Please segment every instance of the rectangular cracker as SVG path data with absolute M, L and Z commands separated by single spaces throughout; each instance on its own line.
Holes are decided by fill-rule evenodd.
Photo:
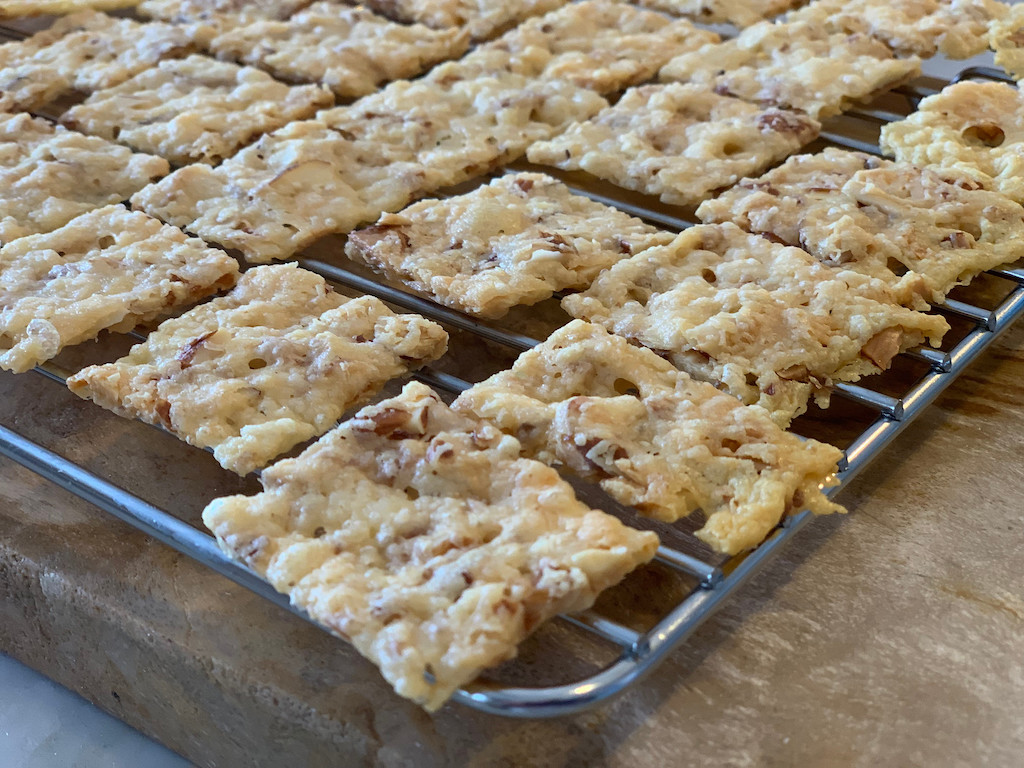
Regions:
M 574 320 L 537 347 L 520 355 L 511 370 L 499 373 L 463 392 L 453 405 L 456 410 L 474 414 L 521 440 L 526 454 L 597 482 L 610 496 L 646 515 L 670 523 L 703 509 L 708 521 L 696 534 L 718 552 L 733 554 L 757 546 L 786 514 L 809 509 L 819 514 L 846 510 L 827 499 L 821 490 L 835 484 L 834 475 L 842 452 L 831 446 L 785 432 L 760 408 L 743 404 L 707 383 L 696 381 L 647 349 L 635 346 L 599 326 Z
M 564 5 L 567 0 L 367 0 L 364 5 L 386 16 L 407 23 L 419 22 L 435 29 L 456 27 L 465 28 L 474 40 L 483 40 L 519 23 L 528 17 L 544 13 Z
M 684 16 L 705 23 L 725 23 L 740 27 L 747 27 L 772 17 L 806 2 L 806 0 L 639 0 L 639 4 L 651 8 L 675 15 Z
M 571 170 L 582 170 L 627 189 L 654 195 L 671 204 L 693 204 L 709 197 L 714 190 L 728 186 L 799 150 L 818 135 L 821 125 L 804 114 L 770 107 L 764 109 L 736 98 L 719 95 L 700 85 L 667 84 L 643 86 L 628 90 L 617 103 L 586 122 L 576 124 L 554 138 L 529 147 L 529 161 Z
M 443 304 L 481 317 L 499 317 L 513 306 L 535 304 L 564 289 L 584 289 L 598 273 L 620 259 L 657 244 L 668 244 L 674 237 L 622 212 L 572 193 L 564 184 L 541 174 L 521 173 L 506 175 L 463 196 L 418 202 L 397 214 L 384 214 L 374 226 L 351 233 L 346 246 L 347 255 Z
M 650 248 L 600 274 L 588 291 L 564 297 L 561 305 L 572 316 L 600 324 L 657 352 L 693 377 L 713 383 L 746 403 L 759 403 L 783 426 L 805 410 L 812 393 L 824 408 L 832 384 L 885 370 L 895 355 L 926 340 L 936 345 L 949 327 L 944 319 L 899 306 L 885 283 L 850 271 L 828 268 L 800 249 L 779 245 L 759 236 L 748 234 L 731 224 L 697 226 L 683 232 L 668 246 Z
M 1024 79 L 1024 5 L 1015 4 L 1010 6 L 1008 13 L 1002 18 L 992 22 L 989 29 L 989 46 L 995 53 L 994 63 L 1001 67 L 1017 81 Z
M 761 22 L 745 29 L 737 38 L 677 56 L 661 69 L 661 80 L 703 84 L 720 93 L 765 105 L 801 110 L 819 120 L 839 113 L 856 102 L 868 100 L 920 74 L 920 61 L 916 58 L 896 59 L 884 44 L 864 34 L 830 33 L 815 24 Z
M 81 213 L 103 206 L 123 201 L 147 184 L 167 174 L 171 168 L 163 158 L 140 154 L 98 138 L 84 136 L 23 113 L 15 115 L 0 112 L 0 245 L 26 235 L 51 231 L 62 226 Z
M 24 41 L 0 45 L 0 111 L 36 110 L 72 91 L 87 93 L 116 85 L 163 59 L 183 55 L 197 48 L 194 36 L 187 28 L 161 23 L 142 24 L 129 19 L 111 17 L 101 13 L 85 11 L 60 19 L 52 27 Z
M 990 23 L 1006 15 L 1007 6 L 995 0 L 816 0 L 809 5 L 786 16 L 786 22 L 806 22 L 834 32 L 849 34 L 866 34 L 884 43 L 899 56 L 915 55 L 926 58 L 940 52 L 949 58 L 966 59 L 983 52 L 987 47 L 987 36 Z
M 746 179 L 716 199 L 705 202 L 696 212 L 704 223 L 731 221 L 747 231 L 770 236 L 774 241 L 803 248 L 826 265 L 870 275 L 889 283 L 902 304 L 922 310 L 929 303 L 941 303 L 953 286 L 966 283 L 982 271 L 1024 257 L 1024 207 L 965 179 L 946 178 L 935 172 L 857 152 L 828 148 L 821 154 L 796 156 L 758 179 Z
M 68 127 L 125 144 L 141 151 L 159 155 L 179 166 L 200 161 L 214 166 L 260 135 L 293 121 L 312 116 L 320 108 L 334 104 L 331 93 L 315 85 L 287 86 L 259 69 L 218 61 L 202 55 L 192 55 L 184 59 L 164 61 L 117 86 L 94 94 L 83 103 L 65 112 L 60 121 Z
M 969 178 L 1020 203 L 1024 203 L 1024 95 L 1019 88 L 1003 83 L 967 81 L 947 86 L 939 93 L 922 100 L 917 110 L 904 120 L 884 125 L 881 132 L 880 146 L 889 155 L 901 161 Z
M 525 22 L 493 42 L 481 47 L 455 65 L 484 71 L 498 60 L 493 54 L 504 52 L 509 55 L 505 64 L 510 70 L 532 77 L 566 81 L 603 93 L 611 93 L 652 78 L 664 64 L 676 55 L 719 40 L 718 35 L 698 28 L 686 20 L 676 20 L 614 0 L 583 0 Z
M 331 428 L 347 409 L 373 395 L 390 380 L 443 355 L 448 337 L 441 327 L 416 315 L 396 315 L 376 298 L 367 296 L 349 300 L 333 292 L 320 276 L 291 264 L 256 268 L 244 273 L 232 292 L 166 322 L 116 363 L 88 367 L 68 380 L 70 390 L 123 416 L 161 426 L 192 445 L 211 449 L 221 466 L 243 475 L 263 466 L 284 451 Z
M 119 204 L 86 213 L 53 232 L 26 236 L 0 248 L 0 368 L 20 373 L 56 356 L 61 349 L 96 337 L 103 330 L 124 332 L 234 284 L 239 269 L 234 259 L 198 240 L 141 213 L 132 213 Z
M 519 455 L 519 444 L 493 427 L 450 410 L 427 386 L 409 383 L 400 396 L 364 409 L 294 459 L 281 461 L 262 473 L 263 492 L 253 497 L 235 496 L 214 500 L 203 513 L 204 522 L 215 533 L 222 548 L 261 575 L 317 621 L 351 643 L 378 668 L 397 693 L 435 711 L 460 687 L 489 667 L 516 656 L 516 646 L 541 623 L 559 613 L 587 609 L 599 593 L 654 556 L 658 541 L 654 534 L 628 528 L 613 517 L 583 505 L 553 470 Z
M 318 2 L 285 21 L 262 21 L 226 32 L 212 40 L 211 48 L 217 55 L 260 67 L 285 80 L 301 82 L 318 82 L 328 87 L 339 97 L 352 98 L 371 93 L 383 83 L 417 76 L 439 62 L 462 55 L 468 49 L 469 37 L 463 29 L 434 30 L 421 24 L 406 25 L 393 22 L 364 8 L 352 8 L 332 2 Z

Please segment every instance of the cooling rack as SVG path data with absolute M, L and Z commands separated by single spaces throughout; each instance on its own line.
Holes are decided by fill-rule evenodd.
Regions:
M 623 691 L 650 672 L 752 578 L 756 577 L 814 516 L 805 512 L 788 517 L 757 550 L 725 560 L 700 554 L 700 544 L 682 548 L 672 542 L 661 545 L 655 561 L 683 576 L 690 586 L 683 597 L 665 606 L 653 626 L 638 630 L 596 609 L 561 620 L 615 648 L 615 659 L 596 672 L 566 683 L 528 688 L 490 683 L 475 684 L 457 692 L 454 699 L 477 710 L 506 716 L 539 718 L 565 715 L 588 709 Z M 847 446 L 839 471 L 839 485 L 829 493 L 839 493 L 1024 312 L 1024 268 L 1006 268 L 988 273 L 1006 288 L 993 307 L 951 298 L 935 310 L 958 319 L 963 329 L 955 343 L 942 349 L 918 348 L 902 355 L 925 369 L 915 382 L 894 393 L 878 386 L 881 377 L 867 378 L 863 384 L 839 384 L 834 395 L 870 410 L 874 418 Z M 132 526 L 272 602 L 312 622 L 310 618 L 259 577 L 221 551 L 211 535 L 0 424 L 0 453 Z M 339 286 L 368 294 L 518 352 L 534 346 L 539 341 L 521 332 L 471 318 L 352 270 L 308 256 L 297 261 Z M 821 137 L 828 144 L 879 154 L 876 139 L 878 126 L 903 116 L 921 98 L 935 92 L 946 83 L 923 77 L 897 91 L 905 110 L 890 111 L 886 106 L 856 110 L 829 124 Z M 695 223 L 691 212 L 674 210 L 617 189 L 565 179 L 575 191 L 669 229 L 678 231 Z M 444 393 L 456 394 L 470 384 L 444 371 L 426 368 L 414 376 Z M 974 66 L 960 72 L 953 82 L 965 79 L 1008 80 L 1002 72 Z M 62 385 L 69 373 L 49 363 L 35 370 Z M 0 27 L 0 37 L 21 38 L 21 32 Z

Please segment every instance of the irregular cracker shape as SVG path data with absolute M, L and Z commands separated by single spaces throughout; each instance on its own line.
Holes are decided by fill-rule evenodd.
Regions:
M 630 529 L 608 514 L 584 506 L 553 470 L 519 455 L 519 444 L 493 427 L 449 410 L 425 385 L 409 383 L 400 396 L 364 409 L 296 458 L 282 461 L 262 473 L 264 492 L 254 497 L 235 496 L 212 501 L 202 516 L 224 549 L 263 576 L 317 621 L 348 641 L 377 667 L 398 693 L 433 711 L 440 707 L 455 690 L 489 667 L 516 656 L 516 646 L 541 623 L 559 613 L 587 609 L 599 593 L 654 556 L 658 540 L 653 534 Z
M 474 40 L 483 40 L 532 16 L 544 13 L 564 5 L 567 0 L 367 0 L 364 5 L 391 18 L 408 23 L 419 22 L 436 29 L 463 27 L 468 31 Z
M 183 55 L 196 48 L 195 36 L 187 29 L 163 23 L 141 24 L 126 18 L 116 18 L 95 12 L 83 12 L 60 19 L 50 28 L 24 41 L 0 45 L 0 110 L 9 111 L 38 109 L 72 90 L 88 93 L 117 85 L 162 59 Z
M 171 168 L 162 158 L 132 153 L 129 149 L 111 144 L 101 139 L 82 135 L 25 114 L 13 115 L 0 113 L 0 245 L 22 236 L 55 230 L 86 211 L 125 200 L 147 184 L 167 174 Z
M 47 15 L 61 15 L 90 10 L 98 11 L 103 10 L 115 10 L 137 6 L 140 0 L 6 0 L 0 8 L 0 20 L 23 17 Z
M 504 176 L 463 196 L 417 203 L 396 214 L 384 214 L 376 225 L 350 234 L 345 253 L 394 280 L 398 280 L 446 305 L 482 317 L 500 317 L 513 306 L 537 303 L 566 288 L 584 289 L 598 273 L 620 259 L 654 245 L 670 243 L 674 236 L 656 229 L 635 218 L 570 191 L 564 184 L 544 175 L 524 173 Z
M 977 55 L 986 49 L 989 23 L 1006 15 L 1007 6 L 994 0 L 816 0 L 808 6 L 787 15 L 786 22 L 803 22 L 818 26 L 831 32 L 850 34 L 862 33 L 878 39 L 899 55 L 931 57 L 940 52 L 950 58 L 963 59 Z
M 361 185 L 350 171 L 362 168 L 356 145 L 317 121 L 301 121 L 267 135 L 214 169 L 200 164 L 185 167 L 131 197 L 133 206 L 215 243 L 241 251 L 249 262 L 260 263 L 286 258 L 328 233 L 349 231 L 363 221 L 372 220 L 380 212 L 369 209 L 353 187 Z M 366 166 L 385 179 L 388 166 Z
M 1009 13 L 1003 18 L 992 23 L 989 30 L 989 46 L 995 53 L 995 63 L 1018 81 L 1024 79 L 1024 5 L 1015 4 L 1010 6 Z
M 220 30 L 238 27 L 265 20 L 282 20 L 309 4 L 311 0 L 142 0 L 137 11 L 144 16 L 180 24 L 201 23 L 209 28 Z
M 23 237 L 0 248 L 0 368 L 20 373 L 56 356 L 62 348 L 94 338 L 103 330 L 124 332 L 234 284 L 239 269 L 234 259 L 200 241 L 143 214 L 130 212 L 121 206 L 110 206 L 81 215 L 54 232 Z
M 497 65 L 526 76 L 565 81 L 603 93 L 611 93 L 652 78 L 662 66 L 675 55 L 719 40 L 718 35 L 697 28 L 685 20 L 671 20 L 660 14 L 642 10 L 616 0 L 583 0 L 537 18 L 530 19 L 492 43 L 481 47 L 453 66 L 477 71 L 494 69 L 500 53 L 508 53 L 507 60 Z
M 639 0 L 639 4 L 668 13 L 692 18 L 705 23 L 728 23 L 740 27 L 746 27 L 775 16 L 801 4 L 807 0 Z
M 596 325 L 574 320 L 536 348 L 522 354 L 510 370 L 495 375 L 463 392 L 452 407 L 477 415 L 520 439 L 527 454 L 548 463 L 563 465 L 584 478 L 597 481 L 613 498 L 661 521 L 674 522 L 701 508 L 709 520 L 696 534 L 719 552 L 733 554 L 757 546 L 788 512 L 809 509 L 819 514 L 846 510 L 830 501 L 820 490 L 833 485 L 841 450 L 782 431 L 760 407 L 745 405 L 707 383 L 695 381 L 649 350 L 634 346 Z
M 759 403 L 783 426 L 805 410 L 811 393 L 824 408 L 833 381 L 852 381 L 887 368 L 895 354 L 929 340 L 936 346 L 949 325 L 941 318 L 900 307 L 885 283 L 853 272 L 828 268 L 800 249 L 778 245 L 762 237 L 748 234 L 731 224 L 697 226 L 683 232 L 668 246 L 650 248 L 600 274 L 588 291 L 563 298 L 562 305 L 570 315 L 596 323 L 652 349 L 695 378 L 713 383 L 747 403 Z
M 821 154 L 796 156 L 758 179 L 746 179 L 717 199 L 704 202 L 696 213 L 706 223 L 731 221 L 747 231 L 769 235 L 773 241 L 804 248 L 825 265 L 856 271 L 886 281 L 903 304 L 922 310 L 929 303 L 941 303 L 953 286 L 966 283 L 982 271 L 1024 257 L 1024 208 L 997 193 L 986 191 L 967 179 L 947 179 L 934 172 L 856 152 L 828 148 Z
M 291 264 L 252 269 L 244 274 L 232 292 L 164 323 L 125 357 L 114 363 L 89 367 L 67 380 L 70 390 L 128 418 L 136 418 L 163 427 L 194 446 L 213 448 L 219 464 L 244 476 L 295 445 L 329 430 L 347 409 L 373 395 L 390 380 L 443 355 L 448 337 L 441 327 L 416 315 L 395 315 L 381 301 L 369 296 L 349 300 L 333 292 L 321 277 Z
M 880 147 L 888 154 L 901 161 L 965 176 L 1018 202 L 1024 203 L 1024 95 L 1019 89 L 1004 83 L 966 81 L 948 86 L 939 93 L 921 101 L 917 111 L 902 121 L 888 124 L 881 129 Z
M 667 203 L 692 204 L 707 198 L 714 190 L 729 186 L 743 177 L 759 171 L 794 152 L 817 137 L 821 124 L 803 114 L 772 108 L 763 109 L 739 99 L 718 95 L 700 85 L 669 84 L 644 86 L 627 91 L 617 103 L 586 122 L 576 124 L 554 138 L 529 147 L 529 161 L 572 170 L 583 170 L 625 188 L 661 197 Z
M 317 109 L 333 104 L 331 93 L 316 86 L 289 87 L 257 69 L 218 61 L 199 54 L 184 59 L 165 61 L 117 86 L 94 94 L 83 103 L 68 110 L 60 119 L 66 126 L 122 143 L 142 151 L 160 155 L 178 166 L 198 162 L 215 165 L 258 136 L 292 121 L 312 116 Z
M 862 34 L 829 33 L 816 25 L 803 23 L 781 24 L 762 22 L 746 29 L 734 39 L 680 55 L 667 64 L 660 72 L 661 80 L 699 83 L 713 88 L 718 92 L 762 104 L 802 110 L 818 120 L 837 114 L 856 102 L 869 100 L 879 92 L 886 91 L 920 74 L 920 62 L 916 57 L 897 60 L 883 43 Z
M 371 93 L 382 83 L 416 76 L 440 61 L 457 57 L 467 50 L 469 43 L 468 34 L 461 30 L 435 30 L 420 24 L 404 25 L 396 23 L 362 8 L 353 8 L 330 2 L 318 2 L 285 21 L 262 21 L 230 31 L 215 38 L 209 47 L 218 55 L 261 67 L 286 80 L 322 83 L 340 97 L 352 98 Z

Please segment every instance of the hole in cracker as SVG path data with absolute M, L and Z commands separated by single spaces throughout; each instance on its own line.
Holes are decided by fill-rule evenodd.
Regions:
M 635 397 L 639 397 L 639 387 L 633 382 L 624 378 L 618 378 L 614 381 L 613 386 L 614 390 L 620 395 L 629 395 Z
M 116 242 L 114 237 L 106 235 L 99 238 L 98 243 L 98 247 L 101 249 L 106 249 L 112 247 Z
M 729 156 L 734 155 L 742 151 L 743 147 L 734 142 L 728 142 L 722 147 L 722 151 L 724 155 Z
M 259 358 L 255 358 L 248 361 L 248 367 L 253 370 L 261 369 L 267 366 L 267 361 L 263 359 Z
M 968 126 L 962 133 L 963 138 L 970 144 L 985 146 L 991 148 L 999 147 L 1005 141 L 1005 133 L 999 126 L 992 123 L 983 123 L 981 124 Z

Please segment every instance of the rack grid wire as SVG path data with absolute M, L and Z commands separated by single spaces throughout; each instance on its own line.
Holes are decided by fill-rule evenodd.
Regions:
M 539 718 L 568 715 L 594 707 L 620 693 L 652 671 L 668 655 L 681 645 L 749 580 L 759 575 L 814 517 L 807 511 L 788 517 L 757 549 L 716 564 L 664 544 L 658 550 L 656 561 L 693 580 L 697 586 L 665 612 L 655 625 L 642 633 L 593 610 L 561 619 L 619 649 L 617 658 L 595 674 L 564 684 L 529 688 L 477 683 L 457 692 L 453 699 L 477 710 L 505 716 Z M 1003 299 L 992 309 L 952 299 L 934 309 L 966 320 L 971 328 L 955 346 L 945 350 L 920 348 L 903 354 L 927 366 L 927 372 L 897 397 L 860 384 L 838 384 L 834 394 L 872 409 L 878 416 L 846 449 L 832 494 L 838 493 L 907 428 L 951 383 L 1024 313 L 1024 268 L 1003 268 L 989 272 L 1011 286 Z M 0 424 L 0 454 L 251 591 L 327 631 L 256 574 L 224 553 L 211 535 Z M 336 284 L 367 294 L 519 352 L 535 346 L 539 340 L 468 316 L 319 259 L 299 257 L 298 263 Z M 692 216 L 635 204 L 635 197 L 568 181 L 572 190 L 673 231 L 696 224 Z M 434 388 L 457 394 L 470 384 L 443 371 L 425 368 L 413 376 Z M 880 154 L 877 144 L 838 130 L 825 130 L 821 137 L 829 145 Z M 946 84 L 923 78 L 896 91 L 912 104 Z M 846 113 L 845 118 L 880 125 L 902 115 L 869 107 Z M 1012 82 L 1003 72 L 985 67 L 968 67 L 951 80 L 981 79 Z M 48 379 L 63 384 L 71 373 L 49 363 L 35 370 Z M 0 38 L 23 39 L 21 31 L 0 26 Z

